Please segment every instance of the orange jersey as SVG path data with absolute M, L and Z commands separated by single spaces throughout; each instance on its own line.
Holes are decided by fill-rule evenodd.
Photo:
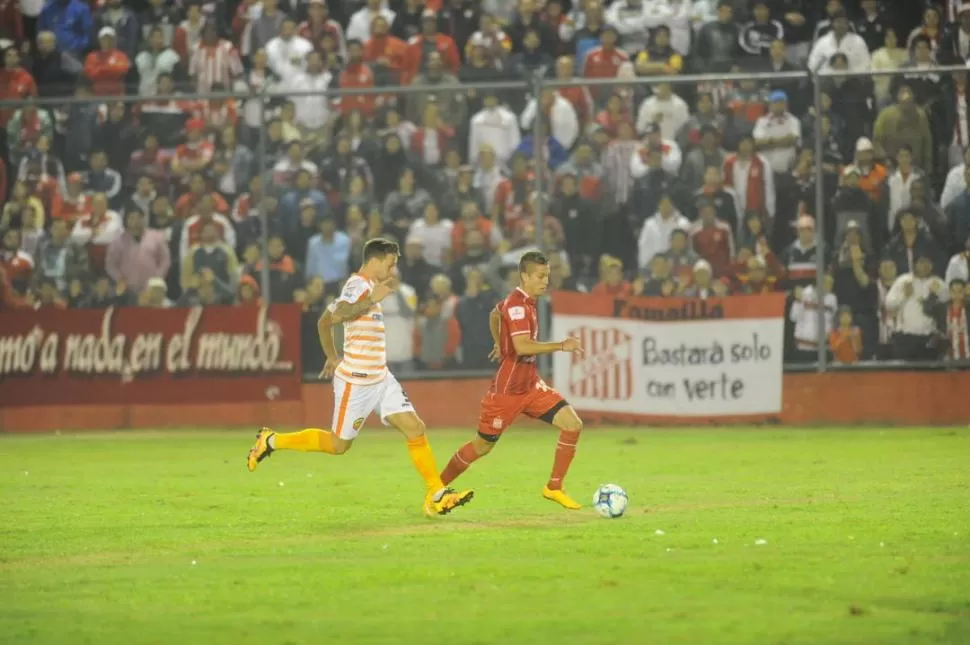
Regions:
M 861 331 L 856 327 L 852 327 L 847 330 L 840 328 L 831 331 L 829 337 L 829 345 L 836 361 L 840 363 L 853 363 L 858 361 L 862 348 Z
M 348 383 L 363 385 L 378 383 L 384 379 L 387 374 L 385 329 L 381 305 L 377 303 L 356 319 L 344 322 L 343 358 L 336 370 L 337 374 Z M 354 274 L 346 281 L 340 295 L 330 306 L 330 311 L 335 311 L 339 302 L 353 304 L 370 294 L 374 284 L 359 274 Z

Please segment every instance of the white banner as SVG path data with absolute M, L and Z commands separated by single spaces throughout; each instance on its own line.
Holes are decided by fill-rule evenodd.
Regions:
M 634 415 L 695 417 L 776 414 L 782 409 L 783 318 L 730 318 L 658 322 L 647 320 L 557 314 L 553 316 L 552 337 L 558 339 L 575 335 L 587 350 L 584 359 L 564 352 L 554 354 L 554 384 L 577 410 Z

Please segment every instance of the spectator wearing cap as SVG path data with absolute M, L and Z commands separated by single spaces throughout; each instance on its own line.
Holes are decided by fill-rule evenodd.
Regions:
M 99 33 L 102 28 L 109 27 L 113 29 L 117 36 L 117 48 L 125 54 L 129 61 L 135 60 L 141 39 L 141 33 L 137 17 L 131 10 L 125 7 L 122 0 L 105 0 L 104 6 L 94 17 L 93 29 Z
M 715 276 L 720 277 L 728 276 L 735 254 L 734 236 L 731 225 L 717 218 L 717 209 L 713 200 L 706 197 L 699 197 L 697 201 L 698 220 L 691 224 L 689 230 L 690 246 L 704 259 L 711 264 Z
M 346 35 L 348 40 L 358 40 L 363 43 L 370 38 L 374 19 L 379 16 L 384 18 L 388 24 L 393 24 L 396 16 L 395 12 L 386 7 L 386 3 L 382 0 L 366 0 L 366 4 L 352 15 L 347 26 Z
M 716 20 L 707 23 L 702 26 L 697 34 L 693 44 L 691 53 L 697 69 L 708 70 L 712 72 L 726 72 L 739 57 L 740 30 L 735 20 L 733 0 L 718 0 L 716 10 Z
M 100 96 L 124 94 L 124 82 L 131 66 L 131 62 L 127 55 L 116 47 L 116 33 L 113 27 L 102 27 L 98 32 L 98 38 L 99 48 L 88 54 L 85 60 L 84 70 L 86 77 L 92 81 L 94 94 Z
M 791 289 L 815 284 L 816 280 L 818 261 L 818 254 L 822 253 L 817 244 L 815 230 L 815 220 L 811 216 L 803 215 L 797 220 L 797 239 L 781 252 L 779 259 L 785 269 L 785 289 Z
M 772 19 L 768 0 L 753 0 L 752 5 L 752 20 L 743 26 L 740 31 L 739 40 L 741 50 L 758 64 L 763 64 L 763 60 L 767 58 L 771 45 L 775 40 L 784 40 L 784 27 L 781 22 Z
M 331 217 L 326 216 L 319 219 L 319 233 L 310 239 L 307 246 L 305 273 L 305 278 L 309 280 L 314 277 L 320 277 L 324 282 L 328 290 L 332 290 L 349 275 L 349 261 L 351 249 L 351 240 L 347 234 L 338 230 L 334 221 Z
M 899 87 L 896 104 L 883 108 L 875 122 L 873 132 L 873 143 L 876 149 L 877 157 L 895 158 L 901 147 L 907 146 L 912 153 L 914 166 L 923 169 L 933 168 L 933 134 L 928 116 L 916 103 L 913 92 L 909 85 L 904 84 Z
M 844 53 L 848 62 L 848 70 L 855 72 L 868 71 L 872 65 L 868 47 L 864 39 L 851 31 L 852 25 L 844 9 L 839 8 L 836 12 L 831 14 L 832 26 L 831 31 L 817 38 L 809 56 L 808 65 L 809 69 L 814 72 L 824 71 L 830 68 L 832 56 L 838 52 Z
M 895 264 L 899 275 L 915 272 L 915 263 L 917 258 L 925 256 L 931 260 L 930 270 L 942 274 L 943 270 L 942 264 L 944 260 L 942 251 L 927 231 L 919 227 L 919 220 L 911 209 L 902 209 L 898 215 L 898 225 L 899 229 L 891 239 L 885 250 L 885 256 L 893 260 Z
M 715 280 L 714 274 L 711 264 L 702 258 L 694 264 L 691 281 L 691 284 L 684 289 L 680 295 L 687 298 L 692 298 L 705 300 L 712 297 L 722 297 L 728 295 L 729 288 L 725 280 Z
M 875 161 L 874 147 L 870 139 L 866 137 L 860 137 L 855 144 L 854 165 L 859 174 L 860 182 L 859 186 L 870 198 L 880 211 L 888 207 L 888 189 L 887 184 L 888 172 L 885 166 Z
M 776 175 L 789 173 L 794 168 L 798 148 L 801 144 L 801 125 L 798 119 L 788 111 L 788 97 L 782 90 L 776 90 L 769 95 L 769 113 L 759 118 L 756 123 L 753 134 L 757 148 L 765 158 Z
M 665 194 L 660 197 L 657 207 L 657 212 L 646 220 L 641 230 L 638 242 L 638 265 L 642 271 L 647 268 L 654 255 L 666 252 L 670 247 L 670 237 L 674 229 L 681 228 L 686 229 L 690 228 L 690 222 L 676 207 L 672 198 L 669 194 Z
M 663 82 L 655 85 L 653 94 L 642 102 L 639 108 L 637 118 L 637 129 L 642 132 L 646 130 L 648 124 L 653 123 L 658 125 L 662 139 L 673 143 L 690 118 L 690 110 L 686 102 L 674 93 L 670 83 Z
M 934 302 L 929 300 L 931 295 L 936 295 L 942 300 L 948 296 L 947 289 L 941 278 L 933 274 L 933 259 L 929 254 L 917 251 L 914 255 L 914 259 L 912 271 L 902 273 L 895 281 L 886 298 L 886 305 L 889 311 L 894 312 L 896 317 L 896 328 L 892 341 L 894 357 L 899 360 L 935 360 L 937 356 L 934 340 L 937 329 L 932 310 L 928 305 Z
M 847 225 L 851 221 L 861 230 L 863 247 L 868 251 L 881 248 L 888 237 L 887 232 L 880 217 L 880 211 L 867 193 L 862 189 L 860 172 L 853 164 L 843 169 L 840 185 L 831 202 L 832 221 L 827 221 L 826 239 L 830 246 L 838 247 L 844 237 Z
M 743 136 L 740 141 L 736 153 L 729 154 L 724 163 L 725 184 L 734 190 L 738 197 L 739 212 L 757 212 L 770 219 L 775 218 L 776 198 L 774 174 L 767 159 L 761 154 L 756 152 L 754 138 L 750 136 Z
M 151 278 L 146 284 L 144 289 L 139 296 L 139 306 L 153 308 L 169 308 L 174 306 L 174 302 L 167 297 L 168 286 L 165 280 L 161 278 Z
M 140 210 L 133 208 L 126 212 L 124 218 L 124 232 L 107 247 L 105 270 L 115 283 L 124 283 L 135 292 L 141 292 L 151 278 L 164 279 L 170 269 L 171 261 L 167 240 L 161 232 L 147 227 L 148 216 Z
M 794 296 L 788 319 L 793 325 L 794 350 L 790 357 L 792 361 L 800 363 L 811 363 L 817 359 L 819 342 L 827 346 L 828 335 L 834 327 L 838 303 L 836 296 L 831 291 L 831 276 L 826 276 L 821 298 L 814 284 L 795 289 Z M 824 309 L 824 327 L 819 329 L 818 308 Z

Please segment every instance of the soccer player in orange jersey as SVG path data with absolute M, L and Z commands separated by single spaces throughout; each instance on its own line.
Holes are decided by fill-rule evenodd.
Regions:
M 540 252 L 526 252 L 519 262 L 520 285 L 490 313 L 490 325 L 495 345 L 492 356 L 502 360 L 488 392 L 481 403 L 478 436 L 456 452 L 440 476 L 447 486 L 478 459 L 491 451 L 504 431 L 521 414 L 544 421 L 561 430 L 550 477 L 542 495 L 568 509 L 577 509 L 581 506 L 567 495 L 562 484 L 576 451 L 576 447 L 583 424 L 576 412 L 558 392 L 551 388 L 538 376 L 535 356 L 561 351 L 583 354 L 583 349 L 576 338 L 568 338 L 560 342 L 542 342 L 537 340 L 538 326 L 536 299 L 545 293 L 548 287 L 550 270 L 548 258 Z
M 320 341 L 327 360 L 321 377 L 333 377 L 335 402 L 332 430 L 310 428 L 294 433 L 277 433 L 268 428 L 261 429 L 247 459 L 249 471 L 255 470 L 257 464 L 277 450 L 291 450 L 339 455 L 348 451 L 366 419 L 375 410 L 384 423 L 392 426 L 405 435 L 410 456 L 427 487 L 424 508 L 427 515 L 445 514 L 471 500 L 473 491 L 456 492 L 442 483 L 425 431 L 425 427 L 397 379 L 387 370 L 384 321 L 380 302 L 397 288 L 399 283 L 393 272 L 399 256 L 399 246 L 394 242 L 376 237 L 364 245 L 362 269 L 347 280 L 340 296 L 325 311 L 318 324 Z M 333 338 L 333 326 L 344 324 L 343 356 L 338 353 Z

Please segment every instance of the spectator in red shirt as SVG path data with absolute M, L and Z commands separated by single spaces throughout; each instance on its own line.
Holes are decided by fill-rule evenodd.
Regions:
M 33 258 L 27 253 L 21 250 L 21 229 L 12 227 L 7 230 L 3 236 L 0 246 L 0 267 L 5 273 L 10 284 L 17 293 L 24 294 L 29 284 L 34 268 Z
M 358 40 L 350 40 L 347 45 L 347 64 L 339 74 L 339 89 L 349 90 L 363 88 L 373 88 L 375 84 L 375 78 L 369 66 L 363 60 L 364 49 L 363 44 Z M 339 99 L 339 110 L 344 116 L 357 109 L 369 117 L 373 116 L 377 106 L 376 95 L 346 95 Z
M 614 26 L 606 26 L 603 30 L 601 36 L 601 45 L 589 51 L 584 61 L 583 74 L 584 78 L 615 78 L 622 64 L 629 61 L 628 54 L 616 46 L 618 39 L 618 32 Z M 600 92 L 593 92 L 598 98 L 608 96 L 611 88 L 600 88 Z
M 555 72 L 557 80 L 575 82 L 574 86 L 558 88 L 558 93 L 572 105 L 578 117 L 581 127 L 585 128 L 594 118 L 594 108 L 591 95 L 587 87 L 582 84 L 582 79 L 575 76 L 575 59 L 571 56 L 565 55 L 557 59 Z
M 623 265 L 621 260 L 615 257 L 609 256 L 605 256 L 601 263 L 602 275 L 601 279 L 593 288 L 591 292 L 598 295 L 605 295 L 613 297 L 629 297 L 633 295 L 633 285 L 623 277 Z
M 298 35 L 310 41 L 318 52 L 325 54 L 323 42 L 325 36 L 330 36 L 335 42 L 337 51 L 340 56 L 346 56 L 346 41 L 343 29 L 340 24 L 331 18 L 326 0 L 309 0 L 307 12 L 307 20 L 300 24 L 297 31 Z
M 716 217 L 716 206 L 712 199 L 701 197 L 698 201 L 699 220 L 690 227 L 690 238 L 692 247 L 701 257 L 709 262 L 716 276 L 720 277 L 728 274 L 734 257 L 734 242 L 731 227 L 726 223 Z
M 124 82 L 130 68 L 131 62 L 125 54 L 116 47 L 116 33 L 112 27 L 104 27 L 98 32 L 99 50 L 89 53 L 85 61 L 84 70 L 85 74 L 92 83 L 94 94 L 100 96 L 125 94 Z
M 29 72 L 20 66 L 20 57 L 16 47 L 10 46 L 3 53 L 3 66 L 0 70 L 0 101 L 10 100 L 14 101 L 37 95 L 37 88 L 34 80 Z M 0 111 L 0 128 L 5 128 L 15 110 L 3 107 Z M 0 198 L 4 197 L 0 193 Z
M 212 197 L 212 203 L 215 211 L 226 216 L 229 212 L 229 206 L 225 199 L 217 193 L 209 190 L 204 177 L 200 174 L 194 174 L 190 181 L 189 192 L 181 196 L 176 202 L 174 209 L 176 217 L 183 220 L 194 214 L 193 210 L 197 207 L 204 196 L 208 195 Z
M 390 29 L 387 19 L 383 16 L 379 15 L 373 19 L 371 31 L 371 38 L 365 42 L 363 52 L 363 58 L 365 62 L 371 65 L 381 85 L 396 85 L 406 83 L 406 75 L 402 73 L 407 62 L 408 46 L 404 41 L 389 34 Z
M 462 205 L 460 218 L 452 229 L 452 257 L 456 259 L 465 254 L 465 242 L 467 230 L 479 230 L 487 241 L 488 247 L 494 249 L 501 240 L 501 235 L 494 226 L 493 222 L 482 215 L 477 205 L 471 201 Z
M 175 155 L 171 162 L 171 170 L 177 175 L 184 178 L 189 175 L 205 171 L 213 161 L 214 153 L 214 146 L 205 136 L 205 120 L 197 118 L 188 120 L 185 127 L 186 142 L 176 148 Z
M 422 13 L 421 34 L 411 38 L 407 45 L 407 50 L 405 57 L 402 83 L 408 83 L 427 68 L 428 54 L 437 51 L 441 56 L 444 67 L 451 75 L 457 75 L 461 66 L 461 61 L 456 44 L 452 38 L 444 34 L 438 33 L 438 23 L 437 14 L 432 10 L 427 9 Z

